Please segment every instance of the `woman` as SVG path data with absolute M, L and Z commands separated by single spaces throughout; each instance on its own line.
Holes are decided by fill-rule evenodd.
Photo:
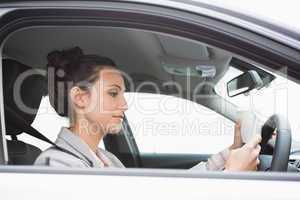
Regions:
M 125 88 L 124 81 L 121 72 L 116 69 L 116 65 L 111 59 L 94 55 L 84 55 L 79 46 L 68 50 L 58 51 L 51 52 L 48 56 L 48 60 L 49 94 L 50 102 L 59 115 L 70 118 L 70 127 L 67 128 L 63 127 L 60 132 L 54 146 L 43 152 L 37 159 L 35 165 L 58 166 L 81 167 L 124 167 L 122 163 L 110 152 L 97 148 L 100 142 L 107 133 L 116 134 L 120 131 L 124 113 L 128 109 L 124 94 Z M 259 162 L 257 158 L 260 148 L 258 144 L 260 141 L 260 137 L 254 137 L 252 141 L 242 147 L 239 124 L 237 123 L 235 131 L 235 135 L 234 144 L 229 148 L 213 156 L 205 163 L 200 163 L 191 169 L 210 170 L 254 170 Z

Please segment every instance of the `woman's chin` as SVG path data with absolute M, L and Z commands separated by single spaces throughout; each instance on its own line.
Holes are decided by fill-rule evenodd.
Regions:
M 122 129 L 122 124 L 121 123 L 119 124 L 115 124 L 109 127 L 109 129 L 108 133 L 111 134 L 118 134 Z

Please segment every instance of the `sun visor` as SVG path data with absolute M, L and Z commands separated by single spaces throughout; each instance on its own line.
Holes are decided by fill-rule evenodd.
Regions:
M 210 59 L 210 54 L 207 47 L 206 46 L 196 42 L 185 39 L 180 39 L 176 37 L 172 37 L 164 35 L 156 35 L 160 43 L 165 54 L 166 55 L 174 57 L 189 59 L 196 60 L 209 61 Z
M 217 70 L 214 62 L 212 61 L 191 60 L 187 59 L 167 57 L 165 56 L 161 58 L 161 65 L 163 70 L 169 74 L 177 76 L 189 76 L 203 78 L 213 78 L 216 76 Z

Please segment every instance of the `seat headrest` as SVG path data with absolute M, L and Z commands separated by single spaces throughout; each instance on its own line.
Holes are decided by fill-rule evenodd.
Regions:
M 37 71 L 32 68 L 14 60 L 10 59 L 3 59 L 3 82 L 5 115 L 7 135 L 16 135 L 20 134 L 24 131 L 22 127 L 23 126 L 19 126 L 17 116 L 11 114 L 12 112 L 16 114 L 23 119 L 30 125 L 33 121 L 35 117 L 37 112 L 43 95 L 46 94 L 46 77 Z

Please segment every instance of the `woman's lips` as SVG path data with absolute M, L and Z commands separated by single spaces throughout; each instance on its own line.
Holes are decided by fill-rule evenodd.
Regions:
M 121 116 L 113 116 L 113 118 L 117 119 L 122 122 L 124 117 L 125 116 L 119 115 Z

